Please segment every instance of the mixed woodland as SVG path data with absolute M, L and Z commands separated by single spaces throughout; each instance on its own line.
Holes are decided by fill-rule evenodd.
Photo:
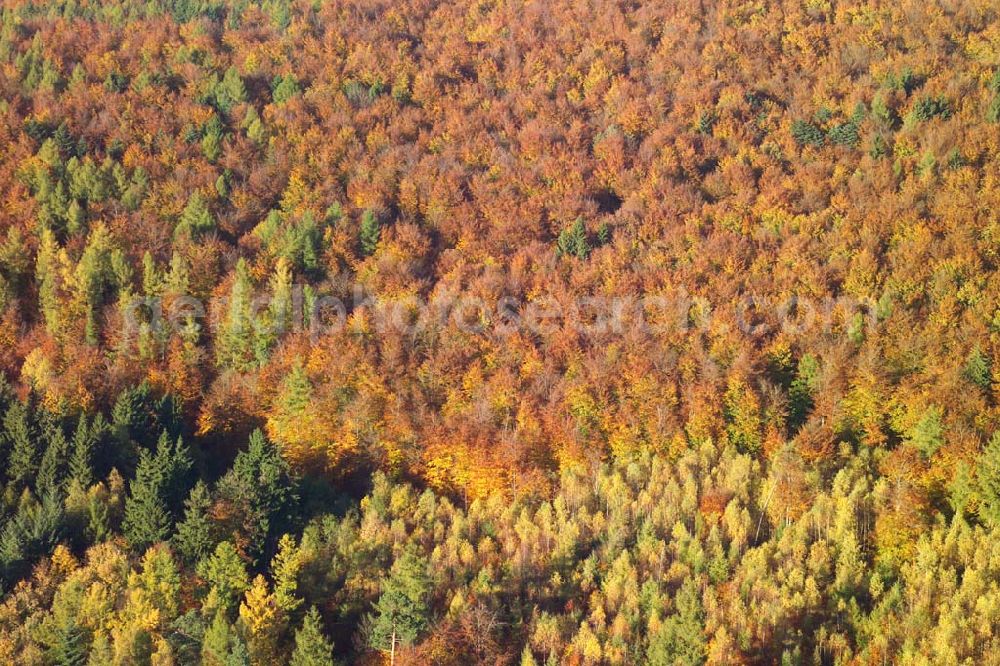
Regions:
M 992 664 L 1000 659 L 1000 5 L 991 0 L 5 0 L 0 21 L 0 663 L 73 665 L 568 664 Z M 638 303 L 621 326 L 507 325 L 494 303 L 572 307 L 582 302 Z M 340 326 L 316 303 L 344 302 Z M 414 325 L 386 325 L 388 311 Z

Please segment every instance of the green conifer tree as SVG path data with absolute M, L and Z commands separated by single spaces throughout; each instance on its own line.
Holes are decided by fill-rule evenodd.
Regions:
M 27 406 L 19 401 L 13 401 L 4 416 L 3 423 L 3 431 L 6 448 L 11 452 L 7 466 L 7 477 L 14 483 L 26 483 L 34 478 L 37 471 L 38 460 L 37 433 L 31 420 Z
M 175 519 L 172 508 L 180 505 L 181 499 L 187 491 L 187 477 L 192 465 L 190 455 L 181 438 L 173 439 L 165 432 L 160 436 L 155 455 L 144 449 L 140 453 L 140 458 L 135 477 L 130 485 L 130 494 L 125 503 L 125 516 L 123 527 L 126 537 L 133 546 L 142 549 L 157 542 L 165 540 L 169 535 Z
M 275 104 L 282 105 L 300 93 L 300 89 L 298 81 L 294 75 L 289 74 L 284 76 L 278 74 L 274 79 L 272 83 L 272 97 Z
M 996 432 L 991 438 L 988 444 L 979 456 L 976 467 L 976 481 L 978 489 L 979 503 L 978 516 L 988 525 L 1000 527 L 1000 432 Z
M 208 514 L 208 510 L 211 506 L 211 498 L 207 487 L 204 482 L 199 480 L 195 485 L 185 502 L 185 510 L 184 519 L 178 524 L 176 533 L 172 541 L 180 556 L 190 563 L 196 563 L 206 556 L 211 550 L 214 544 L 213 533 L 213 524 Z
M 563 256 L 569 255 L 582 259 L 587 258 L 591 249 L 586 230 L 582 218 L 577 218 L 573 225 L 563 230 L 560 234 L 557 240 L 557 256 Z
M 237 529 L 243 534 L 248 545 L 247 554 L 256 560 L 272 553 L 280 535 L 288 530 L 288 525 L 297 496 L 297 488 L 291 477 L 288 465 L 275 446 L 265 438 L 261 430 L 255 430 L 251 435 L 248 447 L 237 455 L 232 467 L 219 482 L 216 492 L 232 507 Z
M 169 535 L 172 524 L 170 514 L 164 498 L 163 488 L 164 484 L 163 471 L 158 460 L 147 450 L 142 450 L 134 478 L 129 486 L 129 495 L 125 503 L 125 512 L 123 531 L 130 544 L 137 550 L 142 550 L 155 543 L 165 540 Z
M 231 666 L 230 655 L 235 634 L 235 630 L 227 618 L 224 609 L 218 609 L 211 624 L 205 632 L 202 643 L 201 662 L 202 666 Z
M 321 619 L 317 609 L 313 605 L 305 615 L 302 626 L 295 634 L 295 645 L 290 662 L 290 666 L 333 666 L 333 644 L 323 635 Z
M 175 236 L 190 236 L 194 237 L 210 231 L 216 227 L 215 219 L 208 208 L 207 203 L 200 192 L 196 190 L 190 196 L 175 230 Z
M 704 612 L 697 584 L 693 579 L 689 578 L 684 581 L 675 598 L 676 612 L 664 621 L 657 632 L 651 637 L 647 653 L 647 663 L 651 666 L 694 666 L 706 663 L 707 649 L 704 633 Z
M 432 585 L 427 573 L 427 561 L 411 550 L 407 550 L 393 565 L 389 577 L 382 583 L 382 591 L 370 619 L 368 642 L 371 647 L 394 654 L 397 645 L 412 645 L 426 629 L 429 623 L 428 594 Z
M 381 229 L 379 221 L 371 210 L 366 210 L 362 216 L 360 227 L 360 243 L 362 255 L 366 257 L 374 254 L 377 248 L 381 233 Z
M 70 235 L 77 235 L 84 231 L 86 226 L 86 213 L 84 208 L 77 199 L 72 199 L 68 207 L 67 212 L 66 229 Z
M 59 330 L 61 322 L 61 300 L 59 294 L 59 261 L 58 257 L 59 249 L 54 233 L 49 228 L 42 228 L 36 260 L 36 278 L 38 285 L 38 291 L 40 308 L 46 324 L 46 329 L 50 334 L 54 334 Z
M 237 601 L 250 586 L 250 581 L 245 564 L 231 542 L 223 541 L 218 544 L 213 554 L 199 562 L 197 569 L 198 573 L 211 585 L 221 608 L 228 609 L 233 608 Z
M 90 421 L 86 415 L 82 413 L 73 436 L 69 465 L 69 471 L 70 477 L 78 481 L 83 489 L 89 488 L 93 482 L 95 465 L 99 462 L 100 445 L 109 428 L 103 414 L 99 413 Z
M 76 270 L 76 280 L 80 296 L 85 304 L 86 318 L 85 334 L 88 343 L 97 344 L 99 310 L 106 292 L 113 282 L 112 257 L 112 240 L 109 232 L 103 223 L 95 226 L 88 237 L 88 241 Z
M 991 388 L 992 382 L 992 372 L 991 361 L 982 351 L 978 345 L 972 349 L 967 357 L 963 373 L 966 378 L 981 389 L 987 390 Z
M 60 491 L 67 476 L 69 457 L 69 444 L 61 427 L 58 423 L 51 423 L 44 434 L 48 443 L 42 456 L 35 484 L 37 491 L 41 494 Z
M 59 666 L 83 666 L 88 663 L 88 638 L 86 630 L 78 624 L 72 614 L 67 614 L 56 623 L 49 639 L 49 648 L 46 655 L 52 664 Z
M 252 367 L 255 356 L 255 327 L 251 317 L 252 284 L 248 266 L 242 257 L 237 263 L 229 300 L 227 316 L 217 346 L 217 360 L 221 366 L 244 370 Z
M 215 92 L 216 105 L 222 112 L 227 113 L 235 105 L 246 101 L 246 89 L 243 81 L 237 70 L 233 67 L 229 67 L 226 71 L 221 82 L 217 86 Z
M 809 412 L 813 406 L 813 396 L 818 387 L 819 366 L 814 356 L 805 353 L 799 361 L 796 376 L 792 381 L 789 390 L 789 417 L 788 422 L 791 429 L 796 429 L 804 423 Z

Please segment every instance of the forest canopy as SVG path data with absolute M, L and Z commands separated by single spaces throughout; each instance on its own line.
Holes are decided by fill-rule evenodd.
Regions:
M 1000 342 L 1000 7 L 990 0 L 728 0 L 586 3 L 573 0 L 8 0 L 0 13 L 0 661 L 21 664 L 752 664 L 976 664 L 996 661 L 1000 639 L 1000 425 L 995 368 Z

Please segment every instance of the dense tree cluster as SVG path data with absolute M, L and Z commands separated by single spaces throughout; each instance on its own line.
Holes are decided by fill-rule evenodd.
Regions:
M 968 492 L 987 506 L 981 526 L 960 512 L 951 520 L 901 526 L 889 514 L 897 492 L 871 454 L 855 455 L 844 446 L 836 455 L 840 470 L 824 485 L 790 445 L 778 453 L 768 475 L 754 455 L 707 444 L 673 458 L 638 453 L 608 464 L 564 471 L 551 499 L 491 495 L 466 506 L 377 473 L 365 498 L 332 514 L 327 492 L 291 475 L 272 444 L 257 432 L 229 470 L 211 487 L 200 481 L 191 488 L 180 517 L 147 500 L 170 476 L 137 473 L 126 489 L 117 473 L 86 491 L 74 475 L 56 475 L 66 508 L 48 498 L 36 501 L 29 485 L 0 539 L 6 582 L 17 578 L 11 563 L 39 563 L 11 589 L 0 608 L 0 655 L 12 663 L 252 663 L 333 664 L 334 656 L 355 659 L 393 652 L 398 663 L 648 664 L 817 663 L 980 663 L 997 648 L 1000 563 L 993 514 L 1000 477 L 1000 439 L 994 439 Z M 155 457 L 185 457 L 179 447 L 162 438 Z M 128 525 L 164 525 L 153 544 L 147 531 L 130 533 Z M 917 534 L 911 547 L 903 548 L 902 528 Z M 109 526 L 124 514 L 124 538 Z
M 0 654 L 13 663 L 324 663 L 394 657 L 409 663 L 981 663 L 996 650 L 1000 629 L 996 537 L 1000 524 L 1000 436 L 994 368 L 1000 346 L 1000 183 L 1000 12 L 993 1 L 786 0 L 689 2 L 245 0 L 9 0 L 0 12 L 0 545 Z M 568 316 L 537 326 L 507 326 L 496 304 L 570 312 L 588 302 L 643 302 L 620 327 L 578 326 Z M 341 313 L 317 308 L 335 297 L 346 305 Z

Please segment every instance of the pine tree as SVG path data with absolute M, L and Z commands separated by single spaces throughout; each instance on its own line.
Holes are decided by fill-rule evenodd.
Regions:
M 976 468 L 976 481 L 980 500 L 978 514 L 985 523 L 992 526 L 1000 527 L 1000 432 L 996 432 L 991 438 L 987 446 L 979 456 Z
M 92 421 L 88 421 L 86 414 L 81 415 L 74 434 L 72 444 L 72 451 L 69 463 L 69 472 L 71 477 L 77 481 L 83 489 L 88 489 L 94 480 L 94 467 L 100 442 L 108 430 L 108 426 L 102 414 L 98 413 Z
M 46 324 L 46 329 L 50 334 L 54 334 L 60 329 L 61 321 L 61 300 L 59 294 L 59 247 L 54 234 L 49 228 L 42 228 L 36 260 L 36 280 L 38 284 L 39 305 Z
M 7 477 L 14 483 L 25 483 L 34 478 L 37 471 L 37 433 L 29 417 L 28 408 L 19 401 L 14 401 L 10 406 L 4 416 L 3 423 L 3 433 L 6 447 L 11 452 L 7 466 Z
M 66 229 L 70 235 L 77 235 L 84 231 L 86 226 L 86 212 L 84 206 L 81 205 L 77 199 L 72 199 L 68 207 L 67 212 Z
M 890 148 L 887 140 L 883 134 L 879 133 L 872 138 L 871 145 L 869 149 L 869 154 L 874 160 L 882 159 L 888 156 L 890 152 Z
M 87 633 L 76 621 L 72 615 L 68 615 L 55 625 L 51 638 L 47 655 L 49 662 L 58 666 L 84 666 L 88 660 Z
M 283 381 L 267 423 L 267 431 L 276 442 L 280 444 L 283 454 L 292 461 L 300 461 L 310 455 L 315 438 L 317 414 L 310 409 L 313 387 L 300 360 L 296 359 L 289 373 Z
M 163 431 L 157 447 L 157 454 L 158 464 L 162 470 L 164 481 L 163 494 L 168 507 L 173 507 L 174 518 L 180 518 L 180 508 L 190 489 L 190 475 L 193 465 L 193 461 L 189 450 L 181 437 L 172 438 L 168 431 Z
M 956 517 L 965 519 L 965 512 L 970 500 L 974 495 L 975 489 L 971 475 L 970 466 L 964 461 L 960 461 L 956 466 L 954 477 L 948 485 L 948 501 Z
M 87 666 L 111 666 L 116 663 L 114 658 L 111 644 L 107 634 L 104 630 L 98 630 L 95 634 L 91 646 Z
M 981 389 L 989 390 L 992 384 L 992 371 L 990 359 L 986 356 L 978 346 L 972 349 L 967 357 L 963 373 L 966 378 Z
M 266 439 L 260 430 L 255 430 L 251 435 L 248 448 L 237 455 L 232 467 L 219 482 L 216 492 L 232 506 L 234 518 L 239 521 L 237 527 L 247 542 L 247 554 L 256 560 L 272 550 L 278 536 L 289 529 L 288 524 L 297 496 L 297 489 L 290 475 L 288 464 L 271 442 Z
M 274 336 L 280 336 L 288 331 L 292 323 L 292 310 L 293 306 L 292 293 L 292 276 L 289 261 L 283 257 L 279 257 L 271 283 L 272 296 L 269 311 Z
M 799 361 L 796 376 L 789 388 L 789 426 L 794 430 L 804 423 L 809 412 L 813 406 L 813 396 L 818 387 L 819 366 L 814 356 L 805 353 Z
M 647 663 L 651 666 L 693 666 L 705 663 L 707 655 L 707 648 L 704 633 L 704 613 L 697 584 L 693 579 L 689 578 L 684 581 L 675 598 L 676 612 L 664 621 L 657 632 L 651 637 L 647 653 Z
M 145 170 L 141 167 L 136 167 L 132 173 L 125 191 L 121 194 L 120 199 L 123 206 L 129 211 L 134 211 L 138 209 L 146 195 L 149 185 L 149 177 Z
M 213 163 L 221 156 L 222 150 L 223 130 L 217 119 L 214 115 L 212 119 L 214 122 L 207 123 L 201 142 L 202 152 L 208 162 Z M 198 232 L 207 231 L 207 229 L 202 229 Z
M 145 594 L 145 599 L 155 607 L 165 617 L 175 617 L 180 607 L 181 578 L 179 570 L 170 549 L 162 544 L 148 549 L 143 556 L 141 564 L 141 570 L 130 582 L 130 587 L 142 589 Z
M 244 259 L 240 258 L 237 263 L 230 293 L 227 317 L 217 347 L 217 358 L 220 365 L 240 370 L 248 369 L 252 364 L 254 356 L 254 343 L 255 333 L 250 314 L 252 293 L 252 285 L 248 267 Z
M 939 407 L 931 406 L 911 430 L 909 439 L 909 443 L 916 448 L 926 457 L 932 456 L 943 443 L 942 411 Z
M 171 519 L 164 496 L 163 488 L 164 484 L 163 471 L 158 460 L 147 450 L 142 450 L 134 478 L 129 486 L 130 493 L 125 504 L 125 514 L 123 529 L 126 538 L 135 549 L 141 550 L 168 537 L 171 529 Z
M 169 271 L 166 277 L 166 293 L 175 296 L 183 296 L 189 294 L 189 276 L 187 267 L 182 256 L 178 252 L 173 252 L 171 259 Z
M 228 541 L 224 541 L 218 544 L 213 554 L 199 563 L 197 569 L 198 573 L 210 584 L 222 608 L 227 610 L 232 608 L 235 603 L 249 587 L 250 583 L 246 567 L 232 543 Z
M 62 157 L 67 158 L 71 156 L 75 150 L 76 142 L 73 137 L 66 122 L 62 121 L 59 125 L 54 133 L 52 138 Z
M 911 117 L 918 122 L 925 122 L 937 117 L 948 119 L 952 114 L 952 109 L 949 101 L 942 96 L 931 97 L 925 96 L 916 101 L 911 112 Z
M 266 130 L 264 124 L 254 106 L 248 106 L 245 116 L 240 126 L 246 131 L 247 137 L 257 145 L 263 144 L 266 138 Z
M 153 410 L 156 421 L 168 436 L 175 439 L 181 439 L 181 434 L 184 427 L 183 420 L 182 405 L 175 395 L 168 393 L 162 396 L 155 402 Z M 180 448 L 185 448 L 182 441 L 177 444 Z
M 63 535 L 65 524 L 64 504 L 61 497 L 54 493 L 48 493 L 38 502 L 29 494 L 25 494 L 26 501 L 22 502 L 13 518 L 7 521 L 0 533 L 0 572 L 7 583 L 12 582 L 21 576 L 41 557 L 50 554 Z
M 313 387 L 300 360 L 297 359 L 283 383 L 279 398 L 279 410 L 290 415 L 300 415 L 310 406 Z
M 749 452 L 758 451 L 762 444 L 761 437 L 761 422 L 759 401 L 755 393 L 745 382 L 734 376 L 730 378 L 727 390 L 724 396 L 724 414 L 727 424 L 726 428 L 729 441 L 735 445 L 740 451 Z
M 797 120 L 792 123 L 791 129 L 791 133 L 796 142 L 800 146 L 804 146 L 809 145 L 818 147 L 822 145 L 824 141 L 824 136 L 820 129 L 810 122 L 802 120 Z
M 323 223 L 329 226 L 335 226 L 340 223 L 344 216 L 343 210 L 340 202 L 336 201 L 330 204 L 325 212 Z
M 253 341 L 254 353 L 254 359 L 259 366 L 267 362 L 271 349 L 282 336 L 290 331 L 292 323 L 293 299 L 292 294 L 292 276 L 289 261 L 283 257 L 279 257 L 274 274 L 270 282 L 271 292 L 271 299 L 266 313 L 262 313 L 266 320 L 255 333 Z
M 215 542 L 213 536 L 213 524 L 207 512 L 211 506 L 211 498 L 207 487 L 203 481 L 199 480 L 195 485 L 185 502 L 185 510 L 184 519 L 178 524 L 176 532 L 172 542 L 180 555 L 189 563 L 196 563 L 206 556 L 211 550 Z
M 219 609 L 215 615 L 213 621 L 205 633 L 202 644 L 201 657 L 203 666 L 231 666 L 230 655 L 235 632 L 223 609 Z
M 235 105 L 246 101 L 246 90 L 243 81 L 238 72 L 234 67 L 230 67 L 226 71 L 221 82 L 216 86 L 215 96 L 216 106 L 224 113 L 228 113 L 231 108 Z
M 11 582 L 17 578 L 26 558 L 26 525 L 29 520 L 26 507 L 22 506 L 12 519 L 8 521 L 0 532 L 0 577 L 6 583 Z
M 93 543 L 104 541 L 111 534 L 111 527 L 110 523 L 112 510 L 112 504 L 117 505 L 117 495 L 108 497 L 102 483 L 95 488 L 92 488 L 88 496 L 87 514 L 88 520 L 87 533 Z
M 1000 122 L 1000 93 L 995 93 L 987 109 L 986 118 L 989 123 L 996 123 Z
M 317 298 L 315 289 L 310 285 L 306 284 L 303 289 L 302 316 L 302 326 L 311 332 L 314 332 L 312 326 L 319 323 L 315 316 L 317 313 Z
M 6 237 L 0 243 L 0 272 L 5 276 L 8 283 L 12 286 L 22 285 L 24 279 L 31 270 L 31 253 L 27 248 L 27 241 L 23 232 L 17 226 L 12 226 L 7 229 Z
M 246 644 L 239 634 L 234 634 L 231 640 L 231 646 L 228 657 L 226 662 L 226 666 L 251 666 L 255 663 Z
M 151 399 L 151 390 L 149 384 L 143 383 L 136 386 L 124 389 L 118 396 L 112 408 L 110 430 L 120 449 L 119 454 L 127 454 L 135 439 L 146 444 L 151 434 L 154 437 L 157 431 L 153 429 L 153 419 L 149 403 Z
M 76 271 L 76 281 L 80 298 L 84 305 L 87 316 L 85 330 L 87 342 L 91 344 L 97 344 L 99 308 L 103 302 L 105 291 L 111 286 L 113 275 L 111 260 L 112 252 L 112 243 L 110 234 L 105 225 L 97 224 L 91 232 Z
M 333 666 L 333 644 L 323 635 L 321 619 L 316 607 L 312 606 L 304 617 L 302 627 L 296 632 L 294 649 L 289 666 Z
M 557 240 L 557 256 L 564 256 L 569 255 L 582 259 L 589 257 L 590 245 L 585 227 L 582 218 L 578 218 L 572 226 L 562 231 Z
M 598 228 L 597 233 L 597 242 L 599 246 L 605 246 L 611 241 L 611 229 L 607 222 L 602 222 Z
M 190 196 L 175 230 L 175 236 L 189 235 L 193 237 L 210 231 L 215 228 L 215 220 L 208 208 L 207 204 L 199 191 L 195 190 Z
M 379 221 L 371 210 L 367 210 L 363 213 L 360 225 L 360 243 L 362 255 L 366 257 L 373 255 L 377 248 L 381 233 L 381 229 Z
M 828 131 L 827 136 L 833 144 L 851 147 L 856 147 L 860 142 L 860 137 L 858 123 L 853 120 L 849 120 L 833 127 Z
M 294 75 L 289 74 L 284 76 L 277 75 L 272 82 L 272 98 L 275 104 L 282 105 L 300 93 L 299 83 Z
M 144 295 L 150 298 L 157 296 L 161 291 L 163 284 L 163 278 L 150 252 L 146 251 L 143 256 L 142 263 L 143 268 L 142 279 L 143 291 Z
M 288 534 L 284 534 L 279 541 L 278 551 L 271 563 L 271 569 L 275 581 L 274 594 L 277 605 L 286 614 L 293 612 L 302 604 L 302 599 L 297 596 L 298 575 L 303 563 L 302 557 L 293 537 Z
M 40 494 L 60 491 L 67 476 L 69 444 L 61 427 L 58 423 L 52 422 L 47 429 L 46 436 L 48 444 L 42 457 L 37 476 L 35 486 Z
M 225 173 L 218 176 L 215 182 L 215 189 L 220 199 L 226 200 L 230 194 L 230 190 L 229 181 Z
M 178 506 L 187 490 L 187 477 L 192 465 L 190 454 L 180 438 L 173 441 L 165 431 L 158 442 L 155 456 L 142 449 L 135 477 L 130 486 L 130 496 L 126 499 L 123 529 L 128 540 L 134 547 L 143 548 L 167 538 L 174 523 L 175 517 L 169 508 Z
M 393 565 L 389 577 L 383 582 L 381 594 L 370 617 L 369 645 L 376 649 L 387 651 L 393 654 L 397 645 L 409 645 L 415 642 L 428 626 L 429 620 L 428 594 L 432 585 L 427 574 L 427 562 L 411 550 L 407 550 Z

